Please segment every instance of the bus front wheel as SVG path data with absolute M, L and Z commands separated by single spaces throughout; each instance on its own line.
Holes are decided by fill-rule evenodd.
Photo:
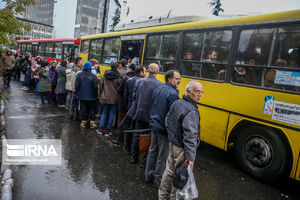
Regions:
M 234 145 L 234 153 L 237 161 L 243 170 L 247 172 L 253 176 L 261 180 L 269 182 L 281 178 L 285 173 L 288 167 L 289 159 L 288 152 L 289 152 L 284 142 L 282 137 L 277 133 L 272 130 L 272 129 L 260 126 L 249 126 L 243 130 L 237 138 Z

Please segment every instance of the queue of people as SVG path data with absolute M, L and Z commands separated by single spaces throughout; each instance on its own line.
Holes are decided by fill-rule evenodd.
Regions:
M 165 75 L 165 85 L 157 79 L 160 68 L 158 64 L 152 62 L 146 70 L 145 66 L 130 64 L 123 58 L 120 62 L 112 61 L 110 70 L 105 71 L 102 78 L 98 60 L 92 59 L 84 63 L 81 57 L 76 58 L 75 65 L 63 60 L 60 64 L 52 60 L 48 65 L 48 61 L 39 56 L 35 58 L 26 55 L 18 59 L 20 63 L 24 62 L 26 67 L 23 72 L 21 67 L 20 73 L 29 76 L 24 79 L 24 90 L 28 90 L 31 85 L 40 94 L 41 104 L 52 103 L 69 110 L 69 117 L 73 120 L 81 120 L 80 127 L 85 128 L 95 129 L 99 137 L 109 137 L 113 138 L 112 142 L 118 145 L 124 145 L 124 149 L 129 155 L 130 164 L 140 163 L 140 167 L 145 169 L 145 181 L 152 184 L 159 192 L 159 199 L 174 199 L 177 188 L 172 187 L 172 177 L 177 166 L 182 162 L 186 162 L 193 168 L 197 147 L 200 141 L 200 116 L 197 105 L 202 95 L 202 84 L 197 81 L 192 81 L 186 85 L 186 94 L 180 100 L 178 88 L 181 82 L 180 72 L 173 70 L 168 70 Z M 140 134 L 150 133 L 151 137 L 151 143 L 139 162 L 140 148 Z M 95 123 L 98 113 L 100 118 L 99 124 Z M 123 134 L 123 130 L 132 130 L 129 132 Z

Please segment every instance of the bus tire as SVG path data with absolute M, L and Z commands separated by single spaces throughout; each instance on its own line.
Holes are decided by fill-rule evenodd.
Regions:
M 241 134 L 238 136 L 234 145 L 234 151 L 235 157 L 238 163 L 244 171 L 257 178 L 264 181 L 269 182 L 276 180 L 284 176 L 289 164 L 289 152 L 282 137 L 277 133 L 270 129 L 260 126 L 253 125 L 255 126 L 250 126 L 242 130 Z

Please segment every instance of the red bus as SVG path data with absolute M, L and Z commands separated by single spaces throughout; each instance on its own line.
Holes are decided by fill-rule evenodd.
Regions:
M 20 54 L 29 54 L 33 56 L 33 57 L 40 56 L 47 59 L 49 63 L 55 59 L 59 62 L 66 58 L 69 53 L 71 61 L 75 61 L 74 60 L 78 55 L 79 48 L 80 42 L 80 38 L 74 38 L 72 39 L 45 39 L 23 40 L 17 40 L 17 53 Z

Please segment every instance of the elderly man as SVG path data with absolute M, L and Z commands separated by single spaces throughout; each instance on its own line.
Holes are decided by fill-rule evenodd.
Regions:
M 128 112 L 128 116 L 135 121 L 135 129 L 145 129 L 149 128 L 150 110 L 152 106 L 152 94 L 154 90 L 162 84 L 156 77 L 159 71 L 159 66 L 154 63 L 150 64 L 148 69 L 149 73 L 148 77 L 140 79 L 136 81 L 133 93 L 133 99 L 134 103 L 133 104 Z M 138 161 L 139 149 L 139 133 L 135 133 L 132 147 L 131 152 L 131 158 L 130 163 L 135 163 Z M 143 163 L 142 161 L 141 167 L 144 167 L 146 160 L 144 155 Z
M 172 184 L 175 168 L 182 162 L 186 162 L 192 167 L 193 167 L 196 154 L 196 150 L 200 142 L 200 115 L 197 106 L 199 102 L 203 92 L 202 91 L 203 87 L 201 83 L 197 81 L 190 81 L 186 87 L 186 95 L 183 95 L 183 98 L 178 100 L 173 103 L 166 117 L 165 123 L 168 135 L 169 142 L 169 153 L 167 162 L 166 166 L 159 189 L 159 193 L 158 195 L 160 200 L 167 199 L 176 200 L 176 192 L 178 188 L 175 188 Z
M 181 78 L 179 72 L 175 70 L 168 70 L 165 75 L 165 84 L 155 89 L 152 96 L 152 106 L 150 114 L 151 140 L 151 145 L 148 154 L 145 172 L 145 178 L 146 182 L 150 182 L 154 177 L 154 186 L 157 190 L 161 182 L 161 178 L 166 166 L 166 161 L 168 157 L 168 151 L 169 143 L 167 134 L 165 126 L 165 119 L 168 112 L 173 102 L 177 100 L 179 92 L 176 88 L 178 88 L 180 84 Z

